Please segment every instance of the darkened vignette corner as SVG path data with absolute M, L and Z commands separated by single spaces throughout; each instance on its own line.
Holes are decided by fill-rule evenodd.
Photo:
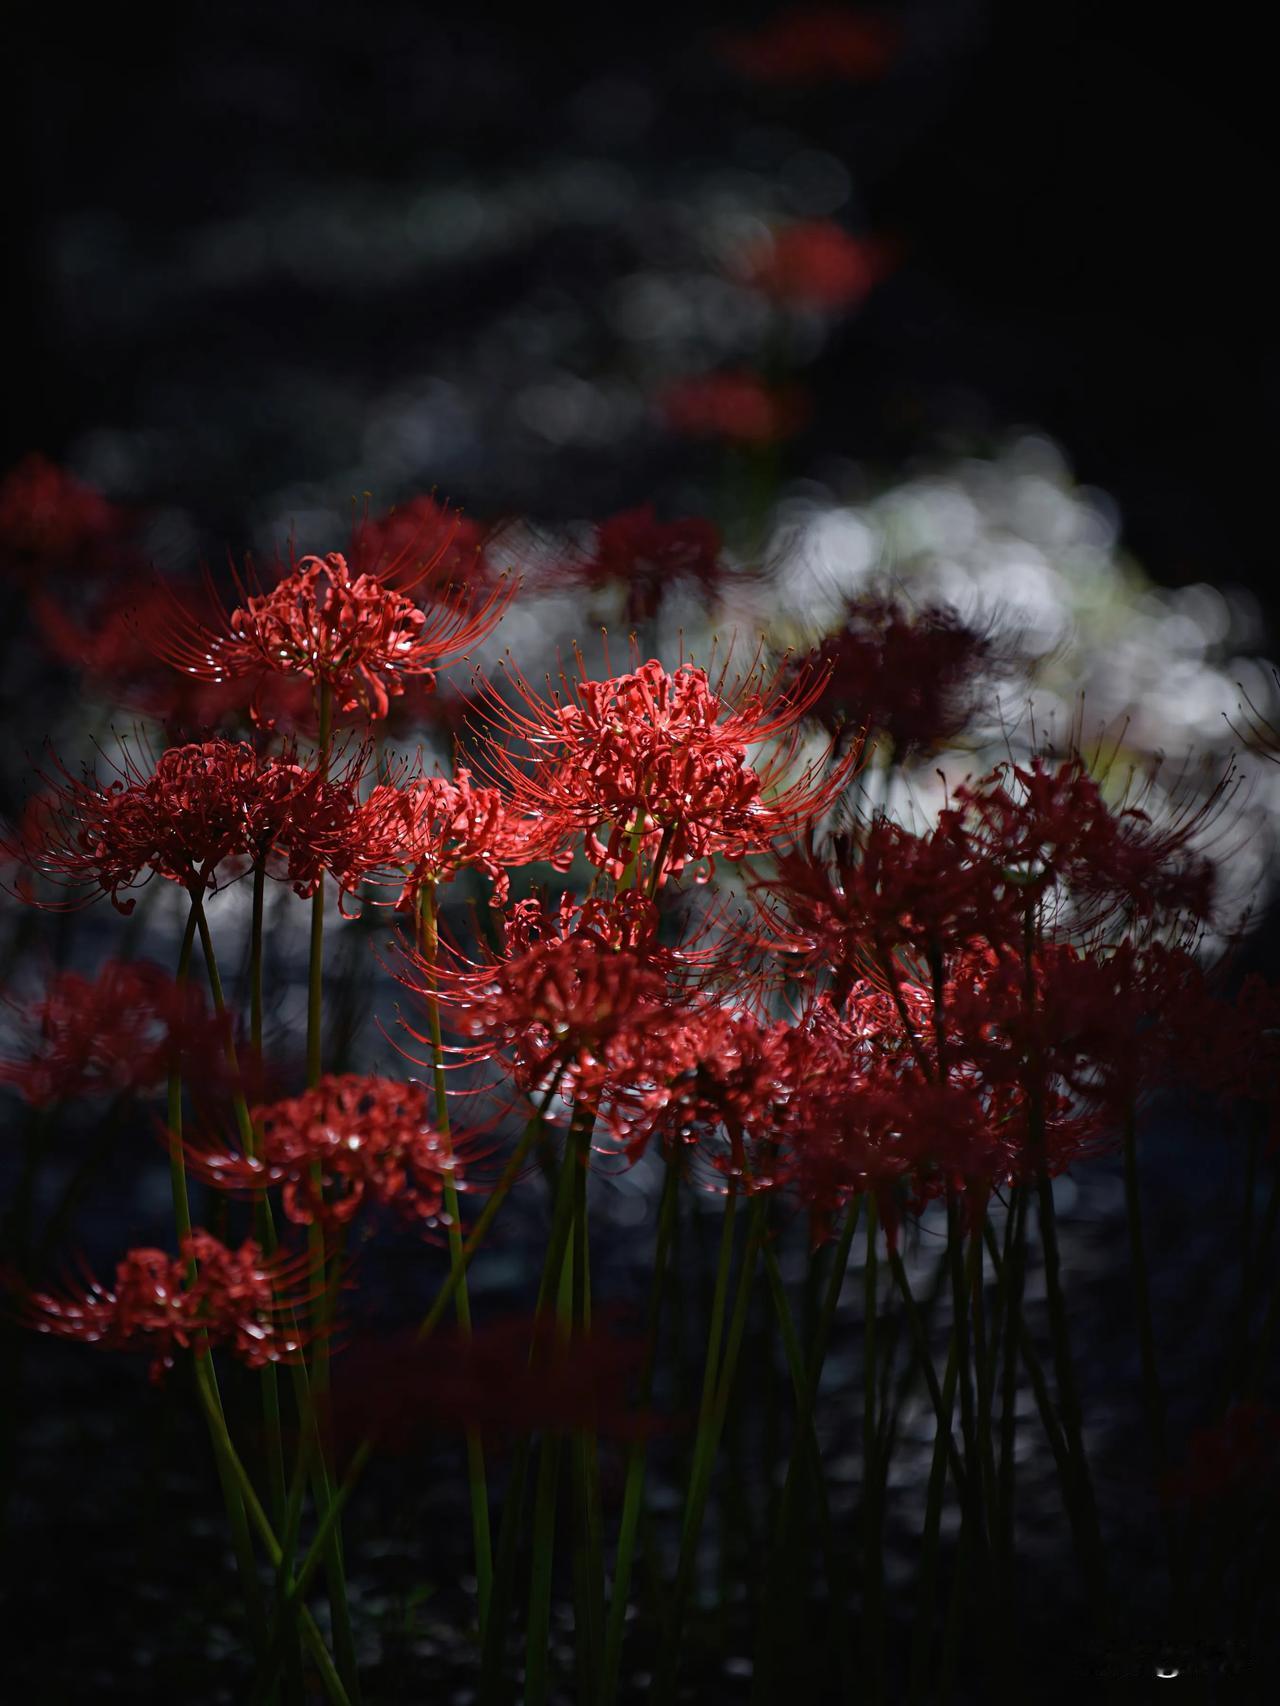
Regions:
M 436 1698 L 493 1706 L 839 1703 L 1268 1698 L 1277 1620 L 1280 1008 L 1274 956 L 1280 724 L 1265 393 L 1275 334 L 1261 290 L 1260 55 L 1239 34 L 992 0 L 526 12 L 236 5 L 155 25 L 32 14 L 14 64 L 11 274 L 23 293 L 15 345 L 32 358 L 0 461 L 1 669 L 8 736 L 0 749 L 0 1483 L 15 1696 L 275 1706 Z

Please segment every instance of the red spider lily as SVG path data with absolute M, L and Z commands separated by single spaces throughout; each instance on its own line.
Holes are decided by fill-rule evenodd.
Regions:
M 832 220 L 799 221 L 783 228 L 751 249 L 744 258 L 743 271 L 747 282 L 781 306 L 835 313 L 858 306 L 884 274 L 886 256 L 882 245 L 857 240 Z
M 919 836 L 883 817 L 874 818 L 858 841 L 847 835 L 833 836 L 820 854 L 810 834 L 803 844 L 778 852 L 775 873 L 752 884 L 757 896 L 769 897 L 759 911 L 764 945 L 792 956 L 794 969 L 802 976 L 828 975 L 830 993 L 838 1008 L 860 978 L 881 976 L 886 956 L 903 946 L 926 958 L 975 941 L 1015 941 L 1021 929 L 1020 911 L 1001 882 L 1001 871 L 981 847 L 970 843 L 956 812 L 943 812 L 934 831 Z
M 595 588 L 617 586 L 624 588 L 623 617 L 628 623 L 652 620 L 672 588 L 681 583 L 693 583 L 708 602 L 724 576 L 721 535 L 713 523 L 696 517 L 664 523 L 658 521 L 651 503 L 609 518 L 599 524 L 593 549 L 565 562 L 552 577 Z
M 1255 973 L 1244 979 L 1233 1001 L 1216 994 L 1207 978 L 1192 964 L 1175 1002 L 1166 1003 L 1160 1015 L 1160 1032 L 1166 1043 L 1171 1070 L 1178 1081 L 1230 1105 L 1242 1103 L 1260 1108 L 1267 1115 L 1270 1148 L 1280 1147 L 1280 989 Z
M 441 1006 L 464 1041 L 463 1059 L 482 1060 L 504 1055 L 514 1083 L 525 1096 L 554 1085 L 563 1099 L 597 1105 L 644 1078 L 648 1036 L 666 1016 L 668 992 L 665 978 L 649 957 L 615 946 L 586 930 L 538 942 L 506 959 L 467 968 L 450 965 L 432 969 L 430 989 L 439 986 Z M 420 1043 L 428 1040 L 406 1024 L 405 1029 Z
M 378 784 L 352 817 L 348 839 L 352 854 L 343 880 L 348 886 L 362 879 L 398 884 L 397 911 L 416 912 L 424 889 L 452 881 L 464 867 L 479 870 L 494 883 L 494 905 L 505 905 L 509 894 L 509 867 L 551 857 L 559 850 L 564 834 L 554 823 L 513 814 L 497 788 L 472 786 L 470 771 L 460 768 L 452 780 L 440 776 L 418 777 L 403 784 Z
M 1220 1423 L 1192 1431 L 1184 1465 L 1167 1475 L 1160 1491 L 1166 1504 L 1184 1504 L 1196 1509 L 1211 1509 L 1231 1500 L 1248 1501 L 1252 1506 L 1267 1505 L 1280 1500 L 1280 1412 L 1250 1399 L 1234 1404 Z
M 1052 766 L 1037 756 L 1026 766 L 1004 764 L 977 785 L 964 784 L 955 790 L 956 807 L 966 813 L 969 837 L 1002 863 L 1030 901 L 1060 887 L 1080 909 L 1072 921 L 1077 932 L 1119 910 L 1131 918 L 1151 920 L 1174 915 L 1202 919 L 1211 911 L 1214 881 L 1212 861 L 1192 848 L 1192 839 L 1224 797 L 1226 777 L 1207 802 L 1162 829 L 1137 807 L 1110 808 L 1081 759 L 1073 757 Z
M 492 530 L 425 494 L 410 499 L 377 518 L 364 518 L 356 528 L 351 556 L 361 569 L 381 575 L 428 574 L 456 586 L 473 585 L 496 578 L 483 555 Z
M 433 1431 L 479 1433 L 496 1442 L 542 1430 L 567 1433 L 582 1430 L 617 1439 L 638 1438 L 656 1431 L 657 1418 L 628 1404 L 628 1392 L 639 1376 L 645 1353 L 644 1340 L 612 1331 L 607 1318 L 596 1318 L 590 1328 L 566 1342 L 552 1319 L 513 1318 L 479 1325 L 470 1337 L 437 1332 L 425 1347 L 411 1334 L 351 1347 L 342 1353 L 342 1378 L 335 1393 L 334 1424 L 342 1442 L 375 1437 L 381 1450 L 408 1451 Z
M 253 1108 L 250 1114 L 261 1138 L 258 1156 L 217 1149 L 206 1141 L 188 1141 L 186 1148 L 193 1170 L 217 1188 L 248 1194 L 281 1185 L 284 1213 L 295 1224 L 346 1224 L 365 1202 L 391 1209 L 409 1219 L 434 1225 L 441 1217 L 446 1178 L 451 1174 L 460 1189 L 465 1188 L 464 1164 L 475 1148 L 474 1139 L 454 1139 L 437 1130 L 432 1116 L 433 1098 L 425 1085 L 372 1075 L 345 1074 L 323 1076 L 317 1085 L 298 1096 Z
M 519 808 L 529 815 L 557 821 L 586 835 L 586 856 L 617 879 L 640 853 L 652 863 L 661 851 L 660 878 L 722 853 L 734 859 L 761 851 L 828 809 L 853 773 L 853 759 L 836 764 L 823 777 L 813 763 L 789 786 L 777 787 L 794 754 L 794 742 L 784 742 L 760 771 L 749 762 L 749 746 L 785 733 L 801 719 L 821 683 L 788 693 L 754 669 L 730 691 L 723 676 L 713 685 L 704 670 L 685 664 L 671 674 L 653 659 L 631 673 L 602 681 L 561 676 L 560 691 L 541 698 L 517 671 L 507 672 L 522 706 L 509 706 L 487 687 L 493 721 L 532 750 L 531 773 L 491 743 L 487 762 Z
M 351 783 L 334 783 L 286 759 L 262 758 L 250 744 L 219 739 L 167 749 L 148 774 L 128 752 L 117 766 L 117 778 L 104 785 L 89 769 L 78 780 L 59 765 L 55 776 L 41 776 L 48 790 L 30 802 L 14 852 L 28 865 L 69 886 L 93 885 L 126 914 L 136 902 L 118 897 L 151 872 L 196 892 L 211 892 L 259 858 L 280 858 L 299 893 L 311 893 L 320 879 L 325 841 L 332 841 L 355 801 Z
M 51 573 L 69 570 L 84 574 L 119 570 L 131 522 L 126 512 L 39 453 L 32 453 L 7 472 L 0 484 L 0 572 L 35 583 Z
M 360 711 L 371 719 L 386 718 L 391 698 L 402 695 L 406 679 L 432 680 L 436 669 L 461 657 L 494 631 L 514 593 L 514 585 L 507 581 L 480 595 L 441 576 L 442 557 L 393 584 L 399 564 L 379 573 L 354 573 L 340 553 L 301 558 L 268 590 L 259 590 L 252 569 L 235 580 L 241 604 L 224 617 L 220 632 L 203 626 L 177 605 L 157 648 L 169 662 L 192 677 L 216 682 L 265 672 L 288 673 L 331 688 L 339 712 Z M 410 593 L 415 590 L 428 601 L 425 611 Z
M 824 641 L 816 654 L 829 671 L 824 692 L 814 707 L 814 714 L 833 729 L 877 734 L 890 742 L 893 755 L 899 760 L 936 750 L 964 735 L 981 703 L 982 694 L 994 671 L 1008 668 L 1009 658 L 1000 652 L 991 635 L 965 624 L 955 611 L 943 606 L 926 606 L 912 613 L 890 600 L 860 598 L 850 602 L 842 630 Z
M 754 31 L 725 37 L 720 48 L 726 60 L 744 76 L 763 83 L 805 85 L 829 82 L 859 82 L 879 79 L 892 63 L 899 41 L 899 30 L 892 20 L 867 12 L 834 5 L 811 5 L 786 8 Z
M 0 1079 L 35 1107 L 48 1107 L 66 1098 L 153 1090 L 176 1064 L 188 1080 L 220 1076 L 229 1025 L 209 1012 L 199 988 L 176 984 L 164 970 L 147 962 L 108 962 L 92 980 L 72 971 L 58 972 L 41 997 L 18 1008 L 33 1035 L 22 1055 L 0 1059 Z
M 182 1241 L 176 1258 L 159 1249 L 132 1249 L 117 1266 L 113 1287 L 90 1280 L 88 1291 L 37 1292 L 24 1295 L 19 1316 L 37 1332 L 118 1350 L 140 1349 L 152 1352 L 151 1378 L 158 1379 L 173 1364 L 177 1350 L 194 1350 L 198 1356 L 221 1347 L 252 1368 L 299 1359 L 303 1342 L 292 1315 L 307 1304 L 306 1257 L 266 1258 L 252 1239 L 233 1251 L 204 1230 L 196 1229 Z M 196 1277 L 188 1283 L 188 1268 L 196 1263 Z
M 633 1162 L 651 1142 L 701 1153 L 740 1190 L 755 1191 L 771 1188 L 776 1182 L 779 1111 L 796 1091 L 798 1059 L 792 1044 L 792 1027 L 784 1022 L 765 1024 L 751 1014 L 706 1003 L 673 1009 L 665 1022 L 654 1027 L 644 1065 L 653 1086 L 639 1085 L 626 1110 L 626 1154 Z
M 748 370 L 692 376 L 670 384 L 658 395 L 658 411 L 669 430 L 686 437 L 716 439 L 742 446 L 767 446 L 795 436 L 806 423 L 810 410 L 806 394 L 796 386 L 772 387 Z

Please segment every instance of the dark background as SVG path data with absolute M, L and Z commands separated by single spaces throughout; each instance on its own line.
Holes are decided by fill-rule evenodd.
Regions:
M 820 427 L 855 455 L 888 465 L 959 432 L 1030 422 L 1060 440 L 1080 476 L 1118 499 L 1129 544 L 1157 581 L 1230 580 L 1252 585 L 1274 617 L 1272 458 L 1276 355 L 1267 155 L 1270 58 L 1240 20 L 1136 6 L 937 3 L 901 6 L 905 47 L 884 81 L 855 90 L 837 84 L 786 100 L 787 116 L 852 166 L 870 227 L 902 241 L 904 266 L 822 363 Z M 700 30 L 767 17 L 769 8 L 529 8 L 507 15 L 385 5 L 171 8 L 138 23 L 51 7 L 29 10 L 10 66 L 8 268 L 21 296 L 11 314 L 10 371 L 24 369 L 5 416 L 7 461 L 36 446 L 58 457 L 90 419 L 130 417 L 159 371 L 192 390 L 228 361 L 239 369 L 242 408 L 254 414 L 253 363 L 275 357 L 283 334 L 291 359 L 381 366 L 392 358 L 396 323 L 360 300 L 326 301 L 322 252 L 307 287 L 210 307 L 197 289 L 161 322 L 141 318 L 87 349 L 49 292 L 49 232 L 71 210 L 107 205 L 155 247 L 212 210 L 228 210 L 266 172 L 399 179 L 426 150 L 476 163 L 516 160 L 563 137 L 573 91 L 600 73 L 683 78 Z M 678 112 L 683 141 L 705 143 L 724 121 L 725 80 L 706 68 Z M 235 532 L 237 492 L 192 468 L 190 482 L 210 524 Z M 441 339 L 476 303 L 429 304 Z M 483 280 L 481 293 L 519 291 L 520 276 Z M 454 54 L 471 59 L 471 82 L 450 77 Z

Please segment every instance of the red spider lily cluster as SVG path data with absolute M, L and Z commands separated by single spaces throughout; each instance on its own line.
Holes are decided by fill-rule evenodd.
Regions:
M 233 1250 L 199 1228 L 181 1240 L 177 1259 L 158 1249 L 134 1248 L 119 1262 L 111 1287 L 92 1281 L 87 1292 L 33 1293 L 25 1300 L 24 1315 L 36 1332 L 116 1349 L 147 1351 L 152 1357 L 153 1379 L 171 1367 L 179 1350 L 204 1356 L 221 1347 L 252 1368 L 299 1357 L 304 1345 L 292 1315 L 307 1302 L 305 1267 L 296 1260 L 267 1260 L 252 1239 Z
M 886 1486 L 876 1401 L 879 1248 L 914 1309 L 902 1256 L 921 1217 L 944 1212 L 954 1272 L 951 1391 L 961 1381 L 963 1452 L 935 1377 L 940 1467 L 929 1500 L 935 1541 L 948 1471 L 977 1545 L 1002 1546 L 998 1488 L 1012 1478 L 1030 1214 L 1043 1239 L 1055 1397 L 1036 1384 L 1086 1567 L 1091 1507 L 1057 1256 L 1052 1181 L 1119 1150 L 1133 1178 L 1139 1117 L 1150 1094 L 1170 1086 L 1277 1121 L 1276 992 L 1255 981 L 1228 1003 L 1194 947 L 1214 914 L 1213 832 L 1230 786 L 1181 811 L 1077 752 L 1033 755 L 953 779 L 931 827 L 913 830 L 868 806 L 867 768 L 890 778 L 904 758 L 951 749 L 981 716 L 1003 649 L 953 611 L 863 600 L 817 655 L 732 671 L 632 654 L 627 670 L 562 670 L 539 691 L 515 661 L 472 676 L 452 767 L 386 751 L 391 714 L 495 631 L 513 588 L 488 572 L 483 528 L 465 534 L 432 498 L 358 530 L 351 555 L 304 556 L 206 628 L 171 598 L 153 642 L 185 686 L 237 687 L 224 712 L 254 712 L 252 740 L 223 731 L 75 771 L 51 759 L 4 848 L 22 899 L 66 909 L 41 883 L 148 915 L 147 878 L 190 907 L 174 974 L 111 960 L 94 981 L 65 971 L 27 1008 L 24 1040 L 0 1062 L 0 1080 L 33 1106 L 165 1087 L 176 1251 L 130 1250 L 110 1286 L 42 1291 L 32 1271 L 16 1281 L 22 1317 L 45 1334 L 151 1353 L 157 1371 L 189 1352 L 230 1500 L 278 1569 L 287 1513 L 258 1504 L 216 1394 L 219 1358 L 260 1371 L 277 1490 L 287 1485 L 274 1363 L 293 1364 L 296 1434 L 328 1473 L 310 1476 L 319 1549 L 339 1624 L 345 1603 L 341 1546 L 325 1546 L 368 1453 L 431 1428 L 465 1433 L 482 1625 L 499 1596 L 490 1533 L 485 1438 L 541 1438 L 533 1557 L 551 1557 L 561 1436 L 570 1440 L 580 1578 L 599 1554 L 598 1435 L 629 1445 L 615 1643 L 622 1638 L 657 1342 L 617 1355 L 590 1287 L 600 1179 L 664 1172 L 650 1322 L 660 1321 L 673 1221 L 721 1204 L 723 1237 L 662 1677 L 666 1688 L 757 1269 L 766 1262 L 797 1404 L 795 1480 L 809 1475 L 804 1367 L 822 1373 L 823 1338 L 802 1358 L 772 1242 L 796 1221 L 811 1262 L 847 1263 L 859 1214 L 864 1220 L 864 1501 Z M 404 1013 L 381 1033 L 401 1051 L 394 1071 L 345 1071 L 326 1057 L 326 910 L 335 895 L 350 944 L 361 916 L 393 931 Z M 625 586 L 630 615 L 648 620 L 675 579 L 712 589 L 725 568 L 715 527 L 639 509 L 602 523 L 591 556 L 550 576 Z M 396 1357 L 336 1330 L 368 1242 L 395 1221 L 420 1234 L 423 1267 L 449 1260 L 419 1340 L 453 1307 L 457 1336 Z M 513 1332 L 472 1323 L 468 1271 L 509 1194 L 545 1192 L 551 1221 L 537 1305 Z M 309 907 L 305 1083 L 283 1080 L 293 1053 L 281 1037 L 272 1092 L 251 1089 L 243 1063 L 263 1056 L 267 877 Z M 232 1018 L 217 963 L 228 887 L 251 877 L 246 1023 Z M 210 1194 L 221 1225 L 252 1221 L 253 1238 L 233 1247 L 193 1228 L 189 1191 Z M 528 1639 L 544 1655 L 550 1591 L 536 1563 Z M 1002 1428 L 1003 1480 L 973 1423 L 974 1393 Z M 609 1660 L 583 1636 L 583 1665 L 609 1698 Z M 1247 1271 L 1257 1293 L 1272 1213 Z M 295 711 L 267 715 L 267 681 Z M 761 1652 L 785 1638 L 769 1614 Z

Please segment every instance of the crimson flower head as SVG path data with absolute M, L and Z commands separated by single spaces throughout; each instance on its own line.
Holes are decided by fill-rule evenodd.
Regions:
M 348 886 L 361 879 L 398 883 L 397 911 L 415 912 L 425 888 L 451 882 L 464 867 L 479 870 L 494 883 L 494 904 L 505 905 L 509 892 L 509 867 L 553 856 L 562 838 L 557 825 L 521 816 L 510 809 L 498 788 L 474 786 L 468 769 L 460 768 L 453 779 L 437 776 L 415 778 L 403 785 L 380 783 L 354 812 L 350 834 L 351 860 L 343 879 Z
M 177 605 L 160 647 L 167 660 L 191 676 L 214 681 L 274 673 L 293 674 L 332 691 L 338 712 L 358 711 L 375 720 L 387 717 L 390 699 L 403 693 L 406 680 L 433 681 L 435 669 L 462 656 L 492 632 L 510 600 L 513 587 L 506 582 L 481 595 L 446 580 L 436 563 L 396 581 L 393 568 L 385 574 L 353 572 L 343 554 L 300 558 L 271 588 L 256 591 L 251 577 L 236 577 L 241 603 L 225 617 L 220 632 L 203 626 Z M 428 598 L 426 609 L 410 592 Z
M 743 269 L 747 282 L 781 306 L 836 313 L 857 307 L 883 275 L 885 258 L 882 246 L 856 239 L 832 220 L 793 222 L 751 249 L 745 257 Z
M 789 785 L 779 785 L 794 755 L 794 742 L 783 741 L 759 770 L 751 762 L 750 747 L 788 733 L 802 719 L 815 688 L 789 692 L 754 669 L 731 690 L 723 674 L 714 684 L 702 668 L 687 663 L 670 673 L 652 659 L 631 673 L 599 681 L 561 676 L 560 689 L 543 698 L 514 669 L 508 673 L 521 704 L 511 708 L 490 688 L 493 722 L 532 750 L 531 768 L 525 769 L 508 752 L 491 745 L 488 762 L 516 802 L 530 815 L 549 818 L 585 836 L 590 860 L 619 879 L 638 855 L 658 863 L 660 877 L 721 853 L 736 859 L 757 852 L 821 814 L 834 800 L 852 772 L 852 759 L 833 766 L 824 777 L 812 763 Z
M 148 963 L 110 961 L 92 980 L 70 970 L 57 973 L 41 996 L 21 1008 L 31 1038 L 20 1055 L 0 1058 L 0 1084 L 7 1084 L 34 1107 L 45 1108 L 71 1097 L 121 1094 L 152 1089 L 164 1080 L 175 1060 L 182 1063 L 185 1077 L 199 1076 L 224 1058 L 227 1026 L 209 1013 L 199 988 L 178 984 L 159 967 Z
M 725 59 L 746 78 L 769 84 L 805 86 L 824 83 L 871 81 L 883 75 L 892 62 L 900 34 L 891 20 L 862 9 L 828 4 L 815 4 L 787 7 L 754 31 L 725 37 L 721 46 Z
M 412 1220 L 434 1224 L 441 1216 L 446 1178 L 451 1174 L 461 1189 L 468 1144 L 442 1134 L 435 1126 L 426 1086 L 373 1075 L 327 1075 L 304 1094 L 253 1108 L 250 1113 L 261 1135 L 258 1154 L 252 1157 L 192 1140 L 186 1147 L 193 1170 L 217 1188 L 249 1194 L 280 1185 L 286 1217 L 298 1225 L 319 1221 L 344 1225 L 365 1202 L 388 1208 Z
M 310 893 L 321 876 L 318 829 L 343 816 L 345 795 L 341 787 L 288 760 L 261 757 L 249 743 L 217 739 L 166 749 L 148 773 L 129 753 L 118 763 L 116 777 L 105 785 L 88 769 L 79 779 L 59 767 L 59 774 L 44 778 L 49 788 L 30 803 L 15 851 L 26 864 L 69 886 L 86 885 L 108 895 L 119 911 L 132 912 L 134 900 L 120 900 L 121 893 L 153 873 L 195 892 L 211 892 L 268 853 L 283 854 L 290 877 L 302 893 Z
M 232 1250 L 204 1230 L 196 1229 L 182 1241 L 178 1258 L 150 1247 L 130 1250 L 117 1267 L 113 1286 L 91 1280 L 87 1291 L 39 1292 L 25 1295 L 20 1312 L 25 1324 L 42 1333 L 111 1349 L 151 1351 L 153 1380 L 172 1367 L 178 1350 L 194 1350 L 198 1356 L 223 1348 L 251 1368 L 299 1359 L 303 1345 L 292 1313 L 306 1305 L 306 1258 L 266 1258 L 252 1239 Z M 194 1280 L 187 1277 L 192 1263 L 197 1267 Z
M 658 410 L 668 429 L 684 437 L 714 439 L 741 446 L 767 446 L 795 436 L 803 427 L 810 411 L 807 396 L 795 386 L 770 386 L 757 375 L 746 370 L 721 372 L 689 377 L 669 384 L 658 396 Z
M 23 459 L 0 480 L 0 572 L 37 583 L 49 574 L 69 570 L 87 574 L 117 568 L 129 526 L 127 514 L 94 489 L 36 452 Z
M 436 999 L 464 1044 L 456 1051 L 464 1060 L 503 1060 L 516 1086 L 526 1096 L 554 1086 L 567 1101 L 583 1096 L 597 1103 L 637 1081 L 669 1006 L 668 969 L 678 957 L 657 944 L 655 908 L 630 891 L 611 902 L 589 901 L 578 907 L 567 904 L 556 918 L 535 901 L 517 904 L 508 920 L 502 953 L 469 963 L 451 950 L 440 964 L 428 967 L 414 955 L 404 982 Z M 405 1029 L 421 1043 L 429 1040 L 405 1024 Z
M 619 587 L 623 588 L 623 618 L 628 622 L 651 620 L 674 585 L 693 583 L 709 602 L 724 574 L 720 531 L 710 522 L 696 517 L 660 523 L 651 503 L 610 517 L 599 524 L 593 549 L 565 563 L 556 578 L 593 587 Z
M 964 734 L 980 706 L 983 691 L 992 673 L 1007 666 L 990 635 L 964 622 L 952 608 L 934 604 L 910 612 L 893 600 L 861 597 L 849 603 L 843 628 L 822 643 L 817 655 L 829 670 L 826 686 L 813 711 L 830 728 L 884 736 L 898 760 L 935 751 Z

